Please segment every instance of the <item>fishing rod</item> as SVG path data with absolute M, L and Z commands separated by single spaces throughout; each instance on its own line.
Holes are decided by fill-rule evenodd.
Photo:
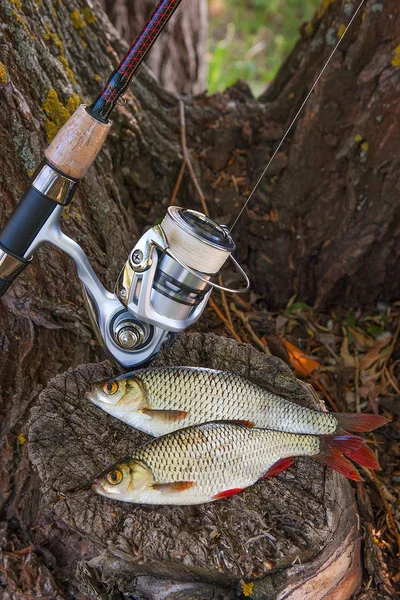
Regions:
M 30 186 L 0 233 L 0 296 L 4 295 L 15 280 L 30 263 L 35 252 L 45 243 L 50 243 L 67 253 L 75 262 L 82 285 L 85 304 L 99 342 L 122 367 L 129 369 L 148 362 L 166 343 L 171 343 L 177 332 L 181 332 L 198 320 L 214 287 L 221 288 L 214 280 L 229 257 L 247 283 L 241 290 L 222 288 L 234 293 L 247 291 L 250 285 L 246 274 L 232 256 L 235 244 L 228 230 L 200 212 L 171 206 L 162 222 L 145 233 L 133 248 L 119 277 L 113 293 L 103 287 L 81 247 L 61 231 L 60 218 L 64 210 L 71 202 L 79 184 L 96 158 L 108 135 L 112 124 L 109 117 L 152 46 L 179 5 L 182 0 L 161 0 L 122 61 L 110 76 L 102 91 L 90 106 L 81 105 L 57 134 L 45 152 L 45 159 L 34 174 Z
M 161 224 L 152 228 L 142 236 L 132 250 L 116 284 L 114 294 L 106 290 L 97 277 L 81 247 L 61 231 L 59 220 L 64 209 L 71 201 L 80 182 L 96 158 L 112 126 L 109 117 L 146 55 L 182 0 L 161 0 L 143 29 L 117 68 L 113 71 L 101 93 L 90 106 L 81 105 L 59 132 L 45 152 L 45 159 L 34 175 L 31 185 L 0 234 L 0 296 L 4 295 L 12 283 L 29 264 L 35 252 L 45 243 L 51 243 L 65 252 L 75 261 L 78 275 L 83 285 L 83 297 L 95 332 L 99 341 L 119 364 L 128 370 L 148 362 L 166 343 L 171 343 L 177 333 L 194 324 L 203 312 L 213 288 L 222 289 L 233 293 L 246 292 L 250 285 L 247 275 L 232 256 L 236 246 L 230 234 L 256 191 L 275 157 L 365 1 L 361 0 L 358 7 L 260 176 L 230 230 L 218 224 L 202 213 L 177 207 L 170 207 Z M 214 280 L 229 257 L 247 284 L 243 289 L 230 289 L 219 286 Z

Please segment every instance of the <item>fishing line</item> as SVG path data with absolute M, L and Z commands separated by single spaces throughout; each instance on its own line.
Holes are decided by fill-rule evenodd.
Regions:
M 262 173 L 251 192 L 230 229 L 231 233 L 245 209 L 255 193 L 268 170 L 275 157 L 282 146 L 293 126 L 304 108 L 316 86 L 321 78 L 334 55 L 361 8 L 365 2 L 365 0 L 361 0 L 361 1 L 356 11 L 347 26 L 343 34 L 340 38 L 311 88 L 296 114 L 275 150 Z

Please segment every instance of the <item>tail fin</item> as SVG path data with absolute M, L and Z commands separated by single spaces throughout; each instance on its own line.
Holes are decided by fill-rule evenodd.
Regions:
M 348 457 L 360 465 L 370 469 L 377 470 L 381 470 L 381 467 L 377 458 L 375 454 L 372 450 L 367 444 L 365 440 L 363 440 L 363 444 L 359 449 L 351 450 L 343 450 L 343 453 Z
M 358 455 L 365 442 L 362 438 L 350 435 L 342 436 L 325 436 L 321 437 L 320 448 L 320 453 L 313 457 L 317 460 L 349 478 L 354 481 L 363 481 L 361 475 L 351 462 L 343 455 L 343 452 L 350 453 Z
M 321 440 L 322 447 L 330 447 L 338 451 L 359 464 L 364 467 L 377 470 L 381 470 L 378 460 L 373 451 L 368 446 L 366 440 L 358 436 L 354 436 L 350 434 L 344 434 L 346 435 L 324 436 Z
M 335 413 L 335 416 L 343 429 L 355 432 L 365 432 L 375 430 L 385 424 L 390 420 L 378 415 L 354 413 Z
M 330 456 L 323 457 L 318 455 L 316 458 L 320 462 L 342 474 L 348 478 L 354 481 L 360 482 L 364 481 L 357 469 L 353 466 L 351 462 L 345 458 L 342 453 L 333 451 Z

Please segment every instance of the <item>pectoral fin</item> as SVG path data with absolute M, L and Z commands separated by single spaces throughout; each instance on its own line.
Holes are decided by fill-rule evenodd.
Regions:
M 143 408 L 141 412 L 147 416 L 151 417 L 152 419 L 157 420 L 164 422 L 171 422 L 179 421 L 185 418 L 189 413 L 185 411 L 175 410 L 159 410 L 147 408 Z
M 179 492 L 187 490 L 196 485 L 196 483 L 192 481 L 178 481 L 180 482 L 162 483 L 157 483 L 152 485 L 152 489 L 163 492 Z

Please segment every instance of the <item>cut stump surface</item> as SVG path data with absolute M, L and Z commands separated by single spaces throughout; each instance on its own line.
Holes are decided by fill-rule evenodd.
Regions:
M 99 552 L 78 568 L 78 576 L 86 593 L 98 598 L 115 598 L 116 591 L 131 594 L 136 598 L 154 600 L 168 599 L 237 598 L 244 591 L 259 599 L 312 599 L 347 600 L 360 584 L 360 550 L 356 511 L 351 486 L 346 479 L 308 458 L 297 459 L 293 467 L 277 477 L 265 480 L 233 497 L 209 504 L 193 507 L 146 506 L 121 503 L 96 495 L 89 487 L 96 475 L 116 460 L 133 452 L 135 448 L 150 438 L 111 417 L 85 399 L 84 395 L 92 383 L 116 375 L 115 368 L 107 362 L 80 366 L 56 377 L 41 394 L 38 404 L 32 410 L 29 437 L 30 456 L 40 475 L 44 503 L 68 525 L 82 534 Z M 250 347 L 216 335 L 194 333 L 181 335 L 173 346 L 162 351 L 152 365 L 189 365 L 236 371 L 260 385 L 306 405 L 316 407 L 313 396 L 280 359 L 262 354 Z M 242 588 L 245 583 L 255 583 L 253 587 Z

